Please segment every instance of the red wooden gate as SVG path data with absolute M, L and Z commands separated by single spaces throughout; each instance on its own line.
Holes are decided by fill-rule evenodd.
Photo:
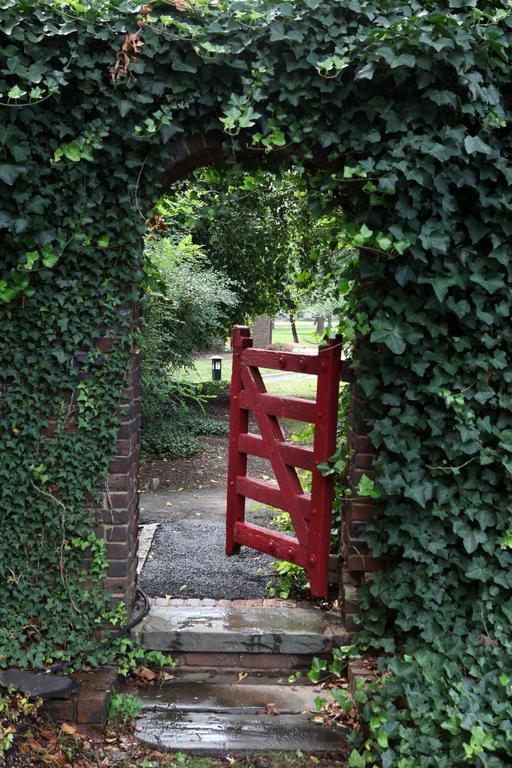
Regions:
M 243 545 L 304 567 L 308 576 L 312 594 L 316 596 L 327 596 L 333 493 L 333 476 L 324 477 L 316 467 L 335 452 L 340 372 L 341 336 L 331 341 L 314 355 L 278 352 L 253 348 L 249 328 L 236 325 L 233 330 L 233 346 L 227 502 L 227 523 L 226 554 L 233 555 Z M 259 367 L 274 369 L 284 372 L 298 372 L 318 375 L 316 401 L 299 398 L 278 396 L 267 392 Z M 282 534 L 245 521 L 245 501 L 246 497 L 289 512 L 297 537 Z M 277 417 L 296 419 L 315 424 L 313 449 L 287 443 Z M 247 476 L 247 454 L 269 459 L 278 485 Z M 312 471 L 311 495 L 304 493 L 296 468 Z M 260 434 L 249 433 L 249 411 L 253 412 Z

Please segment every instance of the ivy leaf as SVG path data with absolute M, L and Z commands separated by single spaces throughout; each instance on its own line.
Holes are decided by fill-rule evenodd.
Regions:
M 377 499 L 381 497 L 381 492 L 376 486 L 375 482 L 370 478 L 364 474 L 363 474 L 360 479 L 357 490 L 357 494 L 362 497 L 367 497 Z
M 406 348 L 406 344 L 400 328 L 398 324 L 386 319 L 380 320 L 372 320 L 373 331 L 369 340 L 383 343 L 395 354 L 402 355 Z
M 354 76 L 355 80 L 365 79 L 372 80 L 375 70 L 375 62 L 369 62 L 363 66 L 359 69 L 357 71 Z
M 483 557 L 477 557 L 472 559 L 470 565 L 465 572 L 466 577 L 473 580 L 485 582 L 489 579 L 490 571 L 487 562 Z
M 56 264 L 60 257 L 60 254 L 55 253 L 50 245 L 45 245 L 42 250 L 42 259 L 43 263 L 46 268 L 52 268 Z
M 62 151 L 65 157 L 71 161 L 76 162 L 80 161 L 81 157 L 81 153 L 79 147 L 74 143 L 70 143 L 62 145 Z
M 480 153 L 488 155 L 492 152 L 492 148 L 487 144 L 481 140 L 478 136 L 466 136 L 464 143 L 465 148 L 467 153 L 471 155 L 476 153 Z
M 420 234 L 420 241 L 425 249 L 440 253 L 447 253 L 450 241 L 450 236 L 437 225 L 428 223 L 423 228 Z
M 21 89 L 16 85 L 10 89 L 7 94 L 9 99 L 17 99 L 21 98 L 27 94 L 27 91 Z
M 420 483 L 412 483 L 406 486 L 404 490 L 404 496 L 413 500 L 423 508 L 425 508 L 428 501 L 432 500 L 433 488 L 431 483 L 427 481 Z
M 439 301 L 443 302 L 450 287 L 454 286 L 456 282 L 455 278 L 451 277 L 437 277 L 432 279 L 432 287 Z
M 26 169 L 25 167 L 20 165 L 0 164 L 0 178 L 6 185 L 12 186 L 15 181 Z

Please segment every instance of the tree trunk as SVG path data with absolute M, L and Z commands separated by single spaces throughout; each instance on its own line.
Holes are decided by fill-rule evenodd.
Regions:
M 299 340 L 297 332 L 295 320 L 295 316 L 291 312 L 289 315 L 289 319 L 291 327 L 293 340 L 295 344 L 299 344 Z
M 316 319 L 316 332 L 318 335 L 322 335 L 324 331 L 325 323 L 325 319 L 323 315 L 319 315 Z

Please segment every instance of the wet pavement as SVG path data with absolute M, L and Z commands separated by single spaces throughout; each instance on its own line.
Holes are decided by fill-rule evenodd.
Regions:
M 268 593 L 267 586 L 268 582 L 276 583 L 276 576 L 272 566 L 274 558 L 243 547 L 240 554 L 228 558 L 225 554 L 225 487 L 207 487 L 195 490 L 145 492 L 141 498 L 141 524 L 158 524 L 140 576 L 140 585 L 150 597 L 165 596 L 222 599 L 249 599 L 266 597 Z M 247 502 L 247 519 L 266 526 L 271 525 L 273 513 L 261 507 L 251 511 L 251 502 Z
M 327 612 L 312 606 L 286 606 L 278 601 L 271 601 L 267 605 L 255 606 L 226 604 L 218 605 L 184 605 L 177 610 L 171 601 L 170 605 L 152 605 L 150 613 L 138 630 L 143 647 L 153 650 L 170 651 L 175 653 L 290 654 L 309 657 L 330 651 L 334 645 L 345 645 L 351 640 L 342 623 L 338 614 Z
M 216 684 L 197 682 L 175 682 L 155 690 L 147 689 L 136 694 L 143 708 L 137 723 L 137 733 L 140 740 L 159 749 L 206 755 L 245 754 L 279 751 L 294 752 L 298 750 L 312 754 L 338 754 L 345 749 L 346 729 L 339 727 L 329 728 L 315 718 L 315 698 L 323 693 L 318 687 L 278 684 L 268 679 L 256 684 L 245 684 L 234 677 L 230 680 Z

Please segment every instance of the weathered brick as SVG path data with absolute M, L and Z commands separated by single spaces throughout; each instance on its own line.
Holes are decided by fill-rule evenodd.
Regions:
M 112 560 L 119 560 L 128 556 L 130 552 L 130 546 L 128 540 L 117 542 L 108 542 L 106 549 L 106 555 L 109 561 Z
M 352 500 L 348 502 L 346 510 L 346 519 L 352 522 L 368 522 L 371 518 L 375 510 L 376 504 L 356 500 Z
M 68 699 L 50 699 L 45 701 L 43 707 L 44 710 L 54 722 L 58 723 L 65 722 L 75 722 L 75 697 Z
M 362 453 L 356 452 L 354 460 L 355 466 L 360 469 L 372 469 L 375 458 L 374 454 L 368 453 Z
M 125 524 L 126 525 L 104 525 L 104 536 L 107 542 L 119 542 L 128 541 L 129 535 L 129 525 Z

